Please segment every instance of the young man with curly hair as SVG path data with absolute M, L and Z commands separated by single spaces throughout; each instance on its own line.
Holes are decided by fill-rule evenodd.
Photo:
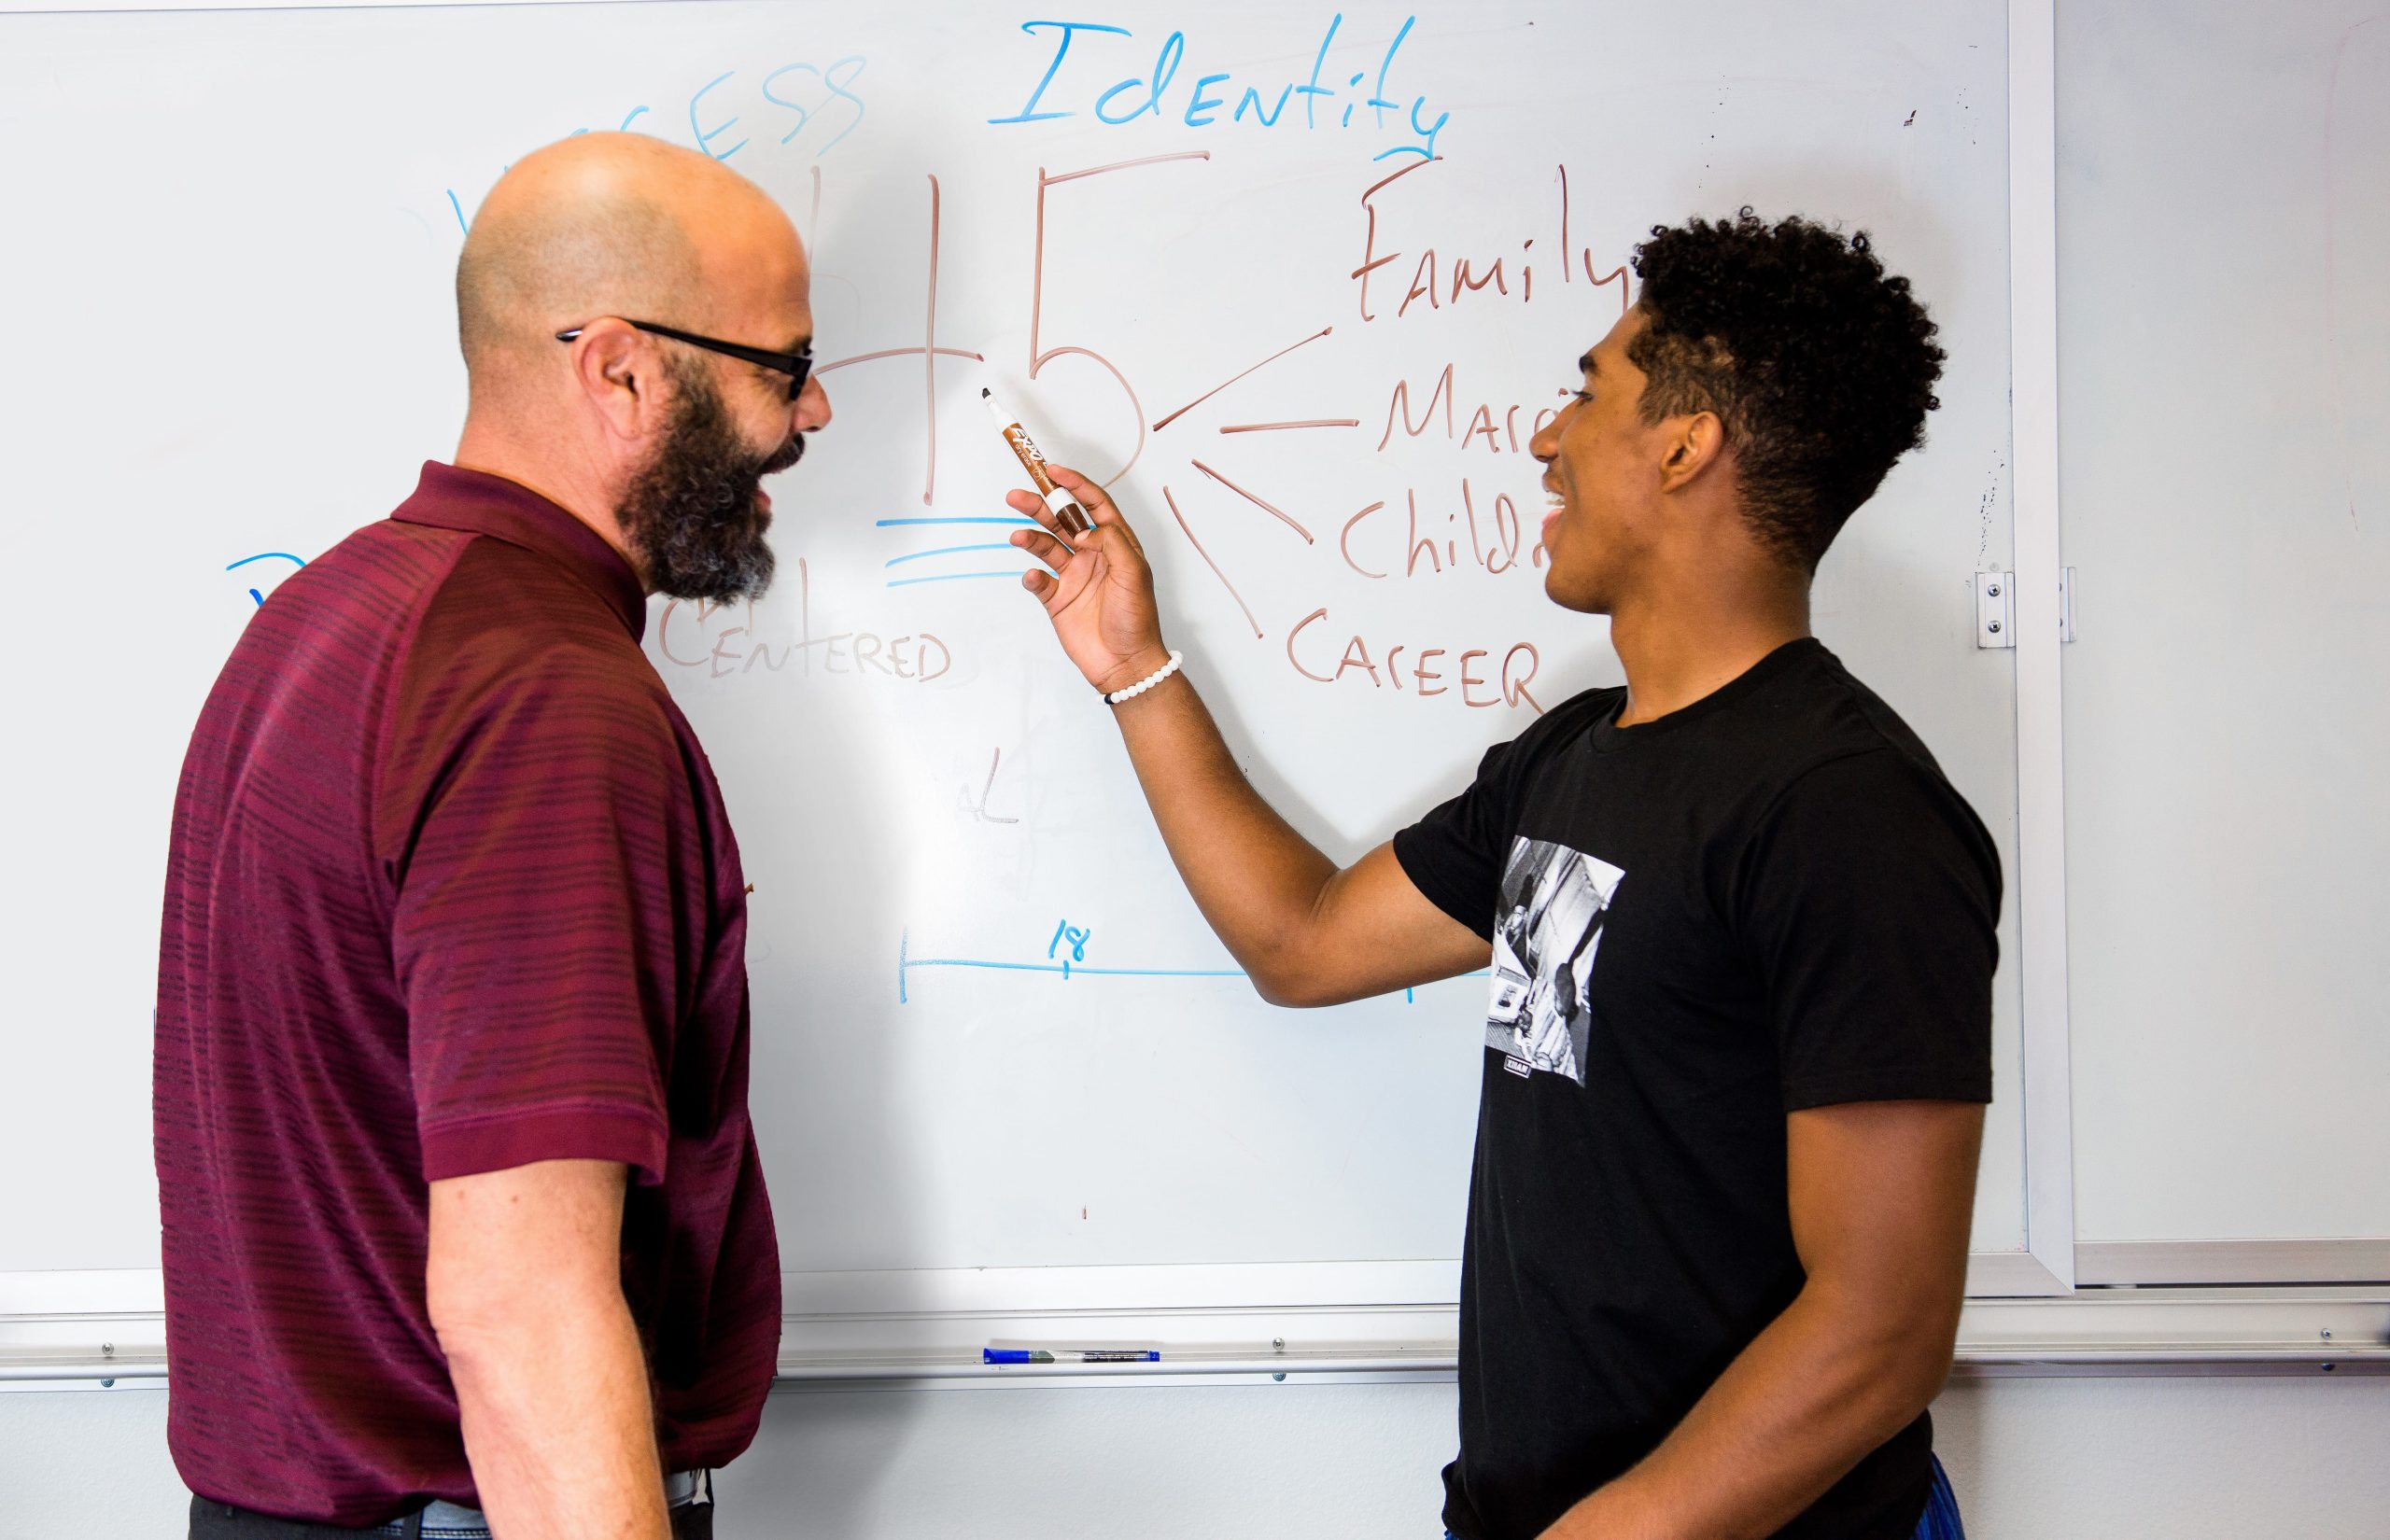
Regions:
M 1252 791 L 1160 635 L 1148 567 L 1128 525 L 1096 484 L 1057 467 L 1054 477 L 1097 516 L 1097 530 L 1064 545 L 1042 503 L 1021 492 L 1011 502 L 1047 525 L 1014 539 L 1054 570 L 1027 576 L 1074 664 L 1116 700 L 1118 725 L 1172 856 L 1208 920 L 1270 1001 L 1333 1004 L 1494 966 L 1463 1278 L 1458 1458 L 1445 1470 L 1447 1529 L 1467 1540 L 1793 1537 L 1869 1540 L 1956 1533 L 1925 1410 L 1947 1372 L 1960 1310 L 1989 1053 L 2000 871 L 1991 839 L 1908 727 L 1809 633 L 1809 581 L 1836 531 L 1920 435 L 1944 356 L 1925 312 L 1858 235 L 1742 216 L 1657 231 L 1638 251 L 1638 303 L 1579 361 L 1580 390 L 1532 445 L 1554 504 L 1543 524 L 1547 593 L 1567 609 L 1609 616 L 1627 685 L 1579 694 L 1485 756 L 1473 785 L 1341 871 Z

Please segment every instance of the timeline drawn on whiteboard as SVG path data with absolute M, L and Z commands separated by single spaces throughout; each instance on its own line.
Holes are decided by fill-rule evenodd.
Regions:
M 1065 918 L 1043 959 L 1018 960 L 952 957 L 914 958 L 910 955 L 909 930 L 900 935 L 898 979 L 898 1003 L 909 1003 L 910 974 L 921 970 L 958 970 L 1047 974 L 1067 981 L 1081 977 L 1125 978 L 1246 978 L 1244 970 L 1087 966 L 1083 960 L 1090 930 L 1072 927 Z
M 1236 968 L 1115 967 L 1086 964 L 1086 949 L 1092 938 L 1092 928 L 1074 926 L 1066 917 L 1059 924 L 1041 959 L 1034 955 L 1025 959 L 953 957 L 912 957 L 908 929 L 899 935 L 898 1003 L 910 1004 L 911 973 L 921 971 L 973 971 L 1049 975 L 1065 983 L 1083 978 L 1117 979 L 1247 979 L 1249 974 Z M 1478 970 L 1456 978 L 1490 978 L 1490 970 Z M 1415 987 L 1402 990 L 1406 1003 L 1415 1003 Z

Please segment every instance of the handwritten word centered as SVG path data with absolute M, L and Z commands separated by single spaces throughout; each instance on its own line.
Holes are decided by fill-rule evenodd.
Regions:
M 1395 114 L 1394 133 L 1407 128 L 1417 141 L 1398 143 L 1371 157 L 1378 161 L 1414 155 L 1423 162 L 1435 158 L 1436 139 L 1450 119 L 1449 111 L 1439 113 L 1432 122 L 1422 121 L 1427 97 L 1415 96 L 1408 107 L 1385 95 L 1397 55 L 1415 24 L 1415 17 L 1407 17 L 1378 62 L 1373 88 L 1363 93 L 1367 71 L 1353 73 L 1341 86 L 1320 82 L 1343 17 L 1332 16 L 1304 83 L 1287 80 L 1271 97 L 1267 85 L 1243 85 L 1229 72 L 1199 77 L 1182 100 L 1172 94 L 1187 52 L 1186 34 L 1174 30 L 1161 43 L 1146 73 L 1118 78 L 1092 97 L 1090 111 L 1106 126 L 1125 126 L 1149 115 L 1163 121 L 1174 109 L 1184 127 L 1200 130 L 1218 124 L 1225 110 L 1230 124 L 1243 124 L 1249 116 L 1258 129 L 1275 128 L 1294 97 L 1301 96 L 1303 127 L 1316 129 L 1323 105 L 1333 111 L 1339 96 L 1349 96 L 1333 120 L 1336 128 L 1351 129 L 1357 109 L 1370 113 L 1367 126 L 1375 133 L 1388 132 L 1387 114 Z M 1098 39 L 1134 37 L 1129 28 L 1093 22 L 1029 21 L 1020 29 L 1033 37 L 1042 29 L 1054 33 L 1054 51 L 1019 112 L 986 120 L 995 125 L 1030 123 L 1074 116 L 1076 108 L 1044 106 L 1078 35 Z M 1105 52 L 1118 55 L 1125 45 L 1110 44 Z
M 752 600 L 739 607 L 678 600 L 667 604 L 649 638 L 661 661 L 682 670 L 704 669 L 707 677 L 719 679 L 752 673 L 759 665 L 770 675 L 788 669 L 800 678 L 811 678 L 817 669 L 827 675 L 879 676 L 895 680 L 924 684 L 943 677 L 952 667 L 952 652 L 940 638 L 926 632 L 891 637 L 858 629 L 816 636 L 812 631 L 808 565 L 802 557 L 797 561 L 799 635 L 774 647 L 756 631 Z M 714 624 L 715 619 L 736 617 L 745 623 L 724 627 Z

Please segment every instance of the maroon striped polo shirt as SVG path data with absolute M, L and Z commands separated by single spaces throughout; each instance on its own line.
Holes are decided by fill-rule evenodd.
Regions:
M 454 1391 L 425 1306 L 428 1183 L 555 1157 L 612 1159 L 634 1169 L 623 1244 L 623 1286 L 648 1351 L 663 1455 L 671 1469 L 724 1464 L 750 1443 L 773 1372 L 780 1320 L 777 1249 L 749 1113 L 744 885 L 737 848 L 707 757 L 640 648 L 644 595 L 630 567 L 582 522 L 521 484 L 433 463 L 405 504 L 290 577 L 254 615 L 204 706 L 179 781 L 163 910 L 155 1043 L 155 1152 L 162 1208 L 172 1452 L 197 1495 L 292 1519 L 357 1526 L 387 1521 L 432 1498 L 475 1503 Z

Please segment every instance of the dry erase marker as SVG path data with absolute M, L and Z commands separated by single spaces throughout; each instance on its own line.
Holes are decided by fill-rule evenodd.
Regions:
M 999 405 L 989 389 L 982 387 L 981 396 L 1003 434 L 1066 536 L 1080 536 L 1092 530 L 1092 521 L 1083 508 L 1050 478 L 1044 456 L 1016 417 Z
M 1007 1350 L 989 1348 L 983 1350 L 983 1365 L 1049 1365 L 1059 1363 L 1096 1364 L 1143 1362 L 1160 1362 L 1160 1353 L 1148 1350 L 1094 1350 L 1056 1351 L 1046 1350 Z

